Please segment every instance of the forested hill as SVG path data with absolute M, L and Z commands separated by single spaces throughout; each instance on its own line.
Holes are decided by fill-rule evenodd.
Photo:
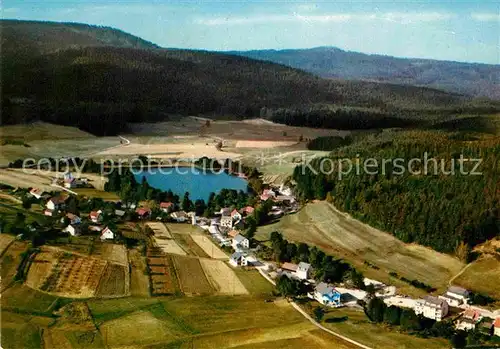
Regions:
M 363 80 L 423 86 L 441 89 L 448 91 L 476 96 L 483 96 L 495 99 L 500 99 L 500 65 L 465 63 L 424 59 L 410 59 L 379 55 L 372 55 L 342 50 L 334 47 L 318 47 L 309 49 L 264 50 L 242 51 L 231 51 L 226 53 L 236 54 L 256 59 L 265 60 L 286 65 L 313 73 L 325 78 L 334 78 L 358 80 Z
M 35 22 L 0 20 L 2 35 L 2 123 L 15 123 L 40 119 L 49 122 L 75 126 L 98 135 L 109 135 L 121 132 L 128 122 L 164 120 L 173 114 L 192 115 L 201 114 L 213 117 L 243 118 L 264 117 L 277 122 L 318 127 L 361 128 L 405 126 L 428 117 L 441 117 L 466 111 L 475 112 L 496 110 L 499 106 L 490 101 L 477 101 L 464 96 L 427 88 L 365 82 L 326 80 L 294 68 L 244 57 L 202 51 L 163 49 L 136 37 L 111 28 L 68 23 Z
M 106 46 L 128 48 L 153 49 L 159 46 L 135 36 L 114 28 L 88 25 L 77 23 L 65 23 L 12 20 L 1 20 L 2 48 L 3 53 L 16 53 L 33 52 L 48 53 L 73 48 L 96 46 Z
M 494 135 L 474 134 L 467 132 L 417 131 L 384 132 L 363 137 L 346 146 L 340 143 L 330 145 L 339 147 L 332 152 L 328 160 L 315 159 L 310 167 L 298 166 L 293 175 L 297 191 L 303 199 L 326 199 L 358 219 L 380 229 L 391 233 L 404 242 L 422 244 L 443 252 L 454 253 L 465 259 L 467 253 L 473 246 L 500 235 L 500 183 L 498 179 L 498 165 L 500 161 L 500 138 Z M 349 172 L 349 165 L 342 159 L 353 159 L 353 170 Z M 461 168 L 459 160 L 461 155 L 466 159 Z M 477 162 L 472 159 L 482 159 L 478 167 L 474 169 Z M 335 164 L 336 168 L 332 172 L 329 164 Z M 354 165 L 359 159 L 359 172 Z M 324 174 L 318 171 L 323 163 Z M 363 165 L 368 158 L 367 171 Z M 338 165 L 340 161 L 343 165 L 341 172 Z M 427 153 L 427 162 L 423 153 Z

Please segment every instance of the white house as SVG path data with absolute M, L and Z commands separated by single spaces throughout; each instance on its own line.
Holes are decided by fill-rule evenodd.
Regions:
M 231 212 L 231 217 L 234 221 L 238 221 L 242 219 L 242 215 L 235 209 Z
M 477 310 L 471 309 L 466 309 L 463 314 L 461 318 L 457 321 L 456 326 L 457 330 L 466 330 L 464 331 L 474 330 L 478 321 L 481 319 L 481 315 Z
M 185 211 L 178 211 L 170 214 L 171 218 L 172 218 L 177 222 L 182 223 L 180 222 L 185 222 L 187 219 L 187 215 Z
M 160 204 L 160 208 L 163 212 L 168 213 L 172 212 L 175 206 L 174 205 L 172 202 L 161 202 Z
M 300 262 L 295 273 L 298 278 L 302 280 L 306 280 L 310 277 L 311 265 L 307 263 L 303 262 Z
M 43 194 L 43 190 L 42 190 L 38 188 L 32 188 L 30 191 L 30 195 L 31 195 L 37 199 L 39 199 L 41 198 Z
M 423 315 L 423 316 L 437 321 L 441 321 L 448 313 L 448 303 L 443 299 L 438 298 L 433 296 L 427 296 L 417 302 L 414 310 L 417 315 Z
M 89 215 L 89 217 L 93 223 L 100 223 L 98 222 L 102 221 L 102 211 L 100 210 L 96 211 L 91 211 Z
M 249 248 L 249 241 L 247 238 L 240 234 L 238 234 L 233 238 L 232 242 L 232 246 L 234 250 L 247 249 Z
M 444 295 L 438 297 L 446 301 L 449 305 L 454 307 L 458 307 L 463 304 L 467 304 L 470 295 L 469 291 L 461 287 L 455 286 L 451 286 Z
M 101 232 L 100 239 L 103 240 L 110 239 L 110 240 L 114 239 L 114 235 L 116 235 L 107 227 Z
M 46 204 L 47 209 L 52 210 L 58 210 L 64 208 L 65 204 L 66 198 L 61 196 L 56 196 L 58 197 L 52 197 Z
M 230 214 L 228 215 L 222 215 L 221 219 L 220 220 L 220 224 L 222 227 L 231 228 L 232 228 L 233 224 L 233 219 Z
M 123 217 L 126 213 L 126 211 L 118 209 L 115 209 L 115 212 L 114 212 L 116 216 L 121 217 Z
M 331 307 L 338 307 L 342 305 L 341 300 L 341 293 L 339 292 L 333 287 L 321 281 L 315 288 L 313 294 L 309 296 L 317 301 L 322 304 Z
M 237 267 L 240 265 L 242 265 L 243 253 L 239 252 L 234 252 L 230 257 L 229 262 L 232 266 Z
M 79 226 L 71 224 L 70 223 L 63 231 L 63 232 L 67 232 L 72 236 L 76 236 L 80 234 L 80 230 Z
M 72 224 L 80 224 L 81 222 L 81 218 L 78 216 L 72 213 L 67 213 L 66 216 L 69 220 L 71 225 Z M 63 223 L 64 219 L 64 218 L 62 218 L 61 220 Z

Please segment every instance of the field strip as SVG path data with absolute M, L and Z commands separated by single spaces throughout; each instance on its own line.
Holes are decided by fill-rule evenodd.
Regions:
M 163 237 L 167 238 L 172 239 L 172 236 L 170 232 L 164 224 L 159 222 L 150 222 L 146 224 L 154 231 L 156 237 Z
M 218 293 L 228 295 L 236 295 L 249 294 L 249 293 L 239 279 L 232 269 L 224 262 L 219 260 L 200 259 L 200 263 L 208 279 L 212 284 Z
M 212 258 L 216 259 L 227 260 L 229 259 L 227 255 L 206 236 L 198 234 L 197 234 L 190 235 L 195 242 L 195 243 L 199 245 L 205 252 L 208 255 Z
M 164 253 L 182 255 L 187 255 L 187 253 L 174 241 L 176 240 L 168 239 L 155 238 L 155 242 L 157 246 L 161 248 Z

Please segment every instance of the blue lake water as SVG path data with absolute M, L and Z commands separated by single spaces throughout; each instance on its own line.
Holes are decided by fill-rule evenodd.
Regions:
M 223 188 L 247 191 L 247 180 L 224 173 L 217 174 L 209 173 L 192 173 L 191 168 L 163 168 L 162 170 L 154 169 L 150 171 L 135 175 L 136 180 L 140 183 L 144 175 L 150 186 L 160 189 L 164 191 L 170 190 L 182 198 L 186 191 L 190 193 L 190 200 L 202 199 L 207 201 L 211 192 L 217 193 Z M 184 171 L 188 173 L 178 173 Z

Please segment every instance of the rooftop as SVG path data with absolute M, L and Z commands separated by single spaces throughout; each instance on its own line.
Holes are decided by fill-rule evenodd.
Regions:
M 283 269 L 296 272 L 298 268 L 298 265 L 292 263 L 286 262 L 282 264 L 281 267 Z
M 469 295 L 469 291 L 461 287 L 457 286 L 450 286 L 447 291 L 448 293 L 452 293 L 457 294 L 463 296 L 467 296 Z
M 437 298 L 438 297 L 430 296 L 425 296 L 424 299 L 426 303 L 430 303 L 436 305 L 443 306 L 446 302 L 445 300 Z

